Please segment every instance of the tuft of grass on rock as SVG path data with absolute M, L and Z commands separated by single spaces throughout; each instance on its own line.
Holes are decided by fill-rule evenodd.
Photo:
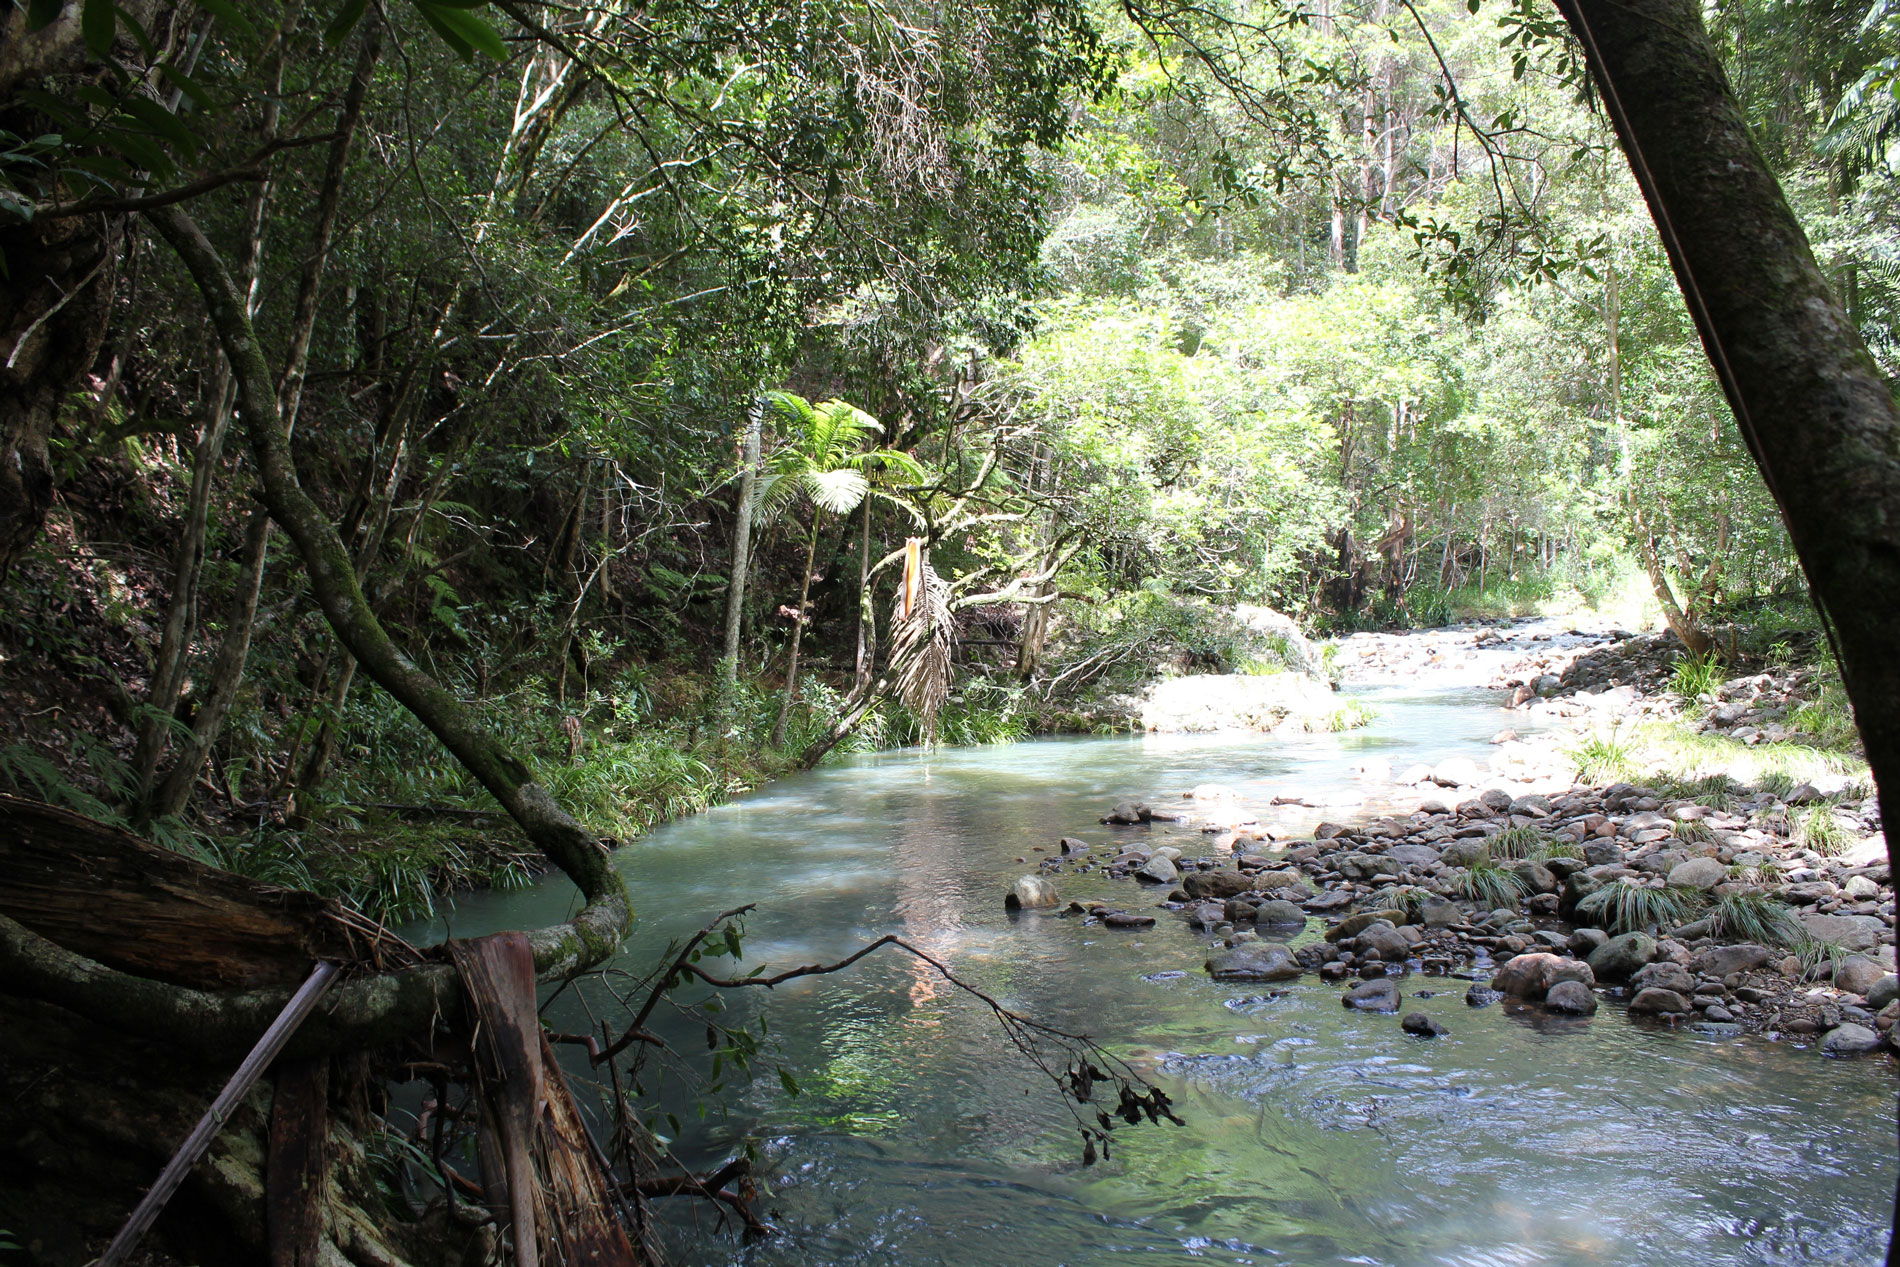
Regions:
M 1710 912 L 1711 929 L 1715 936 L 1798 950 L 1811 938 L 1786 904 L 1761 893 L 1726 893 L 1718 898 Z
M 1577 906 L 1578 922 L 1588 922 L 1613 934 L 1672 927 L 1688 922 L 1701 912 L 1706 900 L 1699 891 L 1682 887 L 1651 887 L 1625 877 L 1617 879 L 1585 897 Z
M 1528 887 L 1522 878 L 1510 871 L 1495 865 L 1483 862 L 1472 865 L 1458 881 L 1459 892 L 1465 897 L 1491 908 L 1513 908 L 1526 892 Z
M 1829 805 L 1817 805 L 1803 814 L 1795 825 L 1794 839 L 1797 844 L 1825 857 L 1833 857 L 1845 853 L 1854 842 L 1854 838 Z

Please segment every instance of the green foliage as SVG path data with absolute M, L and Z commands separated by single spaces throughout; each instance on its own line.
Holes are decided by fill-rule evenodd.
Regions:
M 1822 750 L 1840 752 L 1857 752 L 1860 748 L 1860 735 L 1844 688 L 1836 678 L 1822 682 L 1816 699 L 1801 703 L 1789 718 L 1789 728 L 1812 739 L 1814 745 Z
M 1612 881 L 1582 899 L 1575 910 L 1579 920 L 1614 934 L 1676 927 L 1695 918 L 1707 901 L 1700 891 L 1681 887 L 1654 887 L 1624 876 Z

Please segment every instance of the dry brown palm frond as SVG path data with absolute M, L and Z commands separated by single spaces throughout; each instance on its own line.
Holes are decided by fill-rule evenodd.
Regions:
M 922 722 L 927 742 L 934 741 L 937 716 L 948 696 L 953 676 L 952 657 L 955 638 L 955 622 L 950 607 L 950 587 L 929 565 L 927 552 L 920 550 L 907 552 L 906 573 L 893 614 L 893 662 L 897 667 L 896 688 L 899 699 Z

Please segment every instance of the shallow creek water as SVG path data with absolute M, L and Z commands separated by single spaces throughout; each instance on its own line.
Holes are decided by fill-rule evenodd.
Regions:
M 1397 767 L 1459 754 L 1485 760 L 1487 739 L 1510 720 L 1492 692 L 1412 686 L 1359 688 L 1379 716 L 1368 728 L 1340 736 L 1080 739 L 850 759 L 654 832 L 617 855 L 642 916 L 627 962 L 640 969 L 718 910 L 752 900 L 746 967 L 829 961 L 888 931 L 918 942 L 1014 1009 L 1096 1038 L 1167 1088 L 1187 1124 L 1118 1131 L 1112 1160 L 1084 1168 L 1073 1122 L 1048 1084 L 1012 1050 L 985 1009 L 904 956 L 882 951 L 843 975 L 797 981 L 737 1007 L 766 1007 L 781 1061 L 804 1089 L 790 1097 L 768 1064 L 754 1083 L 677 1143 L 688 1162 L 715 1164 L 749 1138 L 762 1142 L 774 1195 L 763 1204 L 783 1234 L 749 1248 L 712 1233 L 710 1215 L 680 1210 L 668 1244 L 678 1262 L 998 1267 L 1210 1260 L 1217 1263 L 1491 1264 L 1826 1263 L 1879 1261 L 1895 1187 L 1893 1070 L 1887 1060 L 1841 1062 L 1755 1038 L 1719 1039 L 1632 1023 L 1614 1003 L 1587 1021 L 1558 1022 L 1529 1009 L 1466 1008 L 1463 980 L 1408 976 L 1405 1010 L 1425 1010 L 1451 1030 L 1432 1042 L 1402 1035 L 1396 1016 L 1350 1014 L 1315 976 L 1277 987 L 1214 984 L 1200 969 L 1213 941 L 1167 915 L 1146 932 L 1118 932 L 1043 913 L 1006 915 L 1001 896 L 1059 837 L 1172 839 L 1194 857 L 1214 850 L 1184 827 L 1106 828 L 1095 821 L 1119 798 L 1169 805 L 1199 782 L 1228 784 L 1258 808 L 1277 792 L 1344 801 L 1363 792 L 1348 767 L 1375 755 Z M 432 932 L 464 935 L 551 922 L 571 904 L 572 887 L 551 881 L 523 893 L 465 898 Z M 1093 875 L 1059 877 L 1062 896 L 1150 907 L 1160 894 Z M 559 1027 L 586 1026 L 578 1006 L 563 998 L 549 1012 Z M 1344 818 L 1367 811 L 1342 805 L 1287 813 Z M 677 1035 L 686 1051 L 704 1045 L 697 1029 Z

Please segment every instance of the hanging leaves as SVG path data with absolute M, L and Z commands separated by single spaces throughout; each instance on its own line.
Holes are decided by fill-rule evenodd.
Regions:
M 952 659 L 955 641 L 954 616 L 950 608 L 950 587 L 930 566 L 921 538 L 907 539 L 905 573 L 893 614 L 893 661 L 897 666 L 896 690 L 900 701 L 921 721 L 927 742 L 934 742 L 938 714 L 948 697 L 954 673 Z

